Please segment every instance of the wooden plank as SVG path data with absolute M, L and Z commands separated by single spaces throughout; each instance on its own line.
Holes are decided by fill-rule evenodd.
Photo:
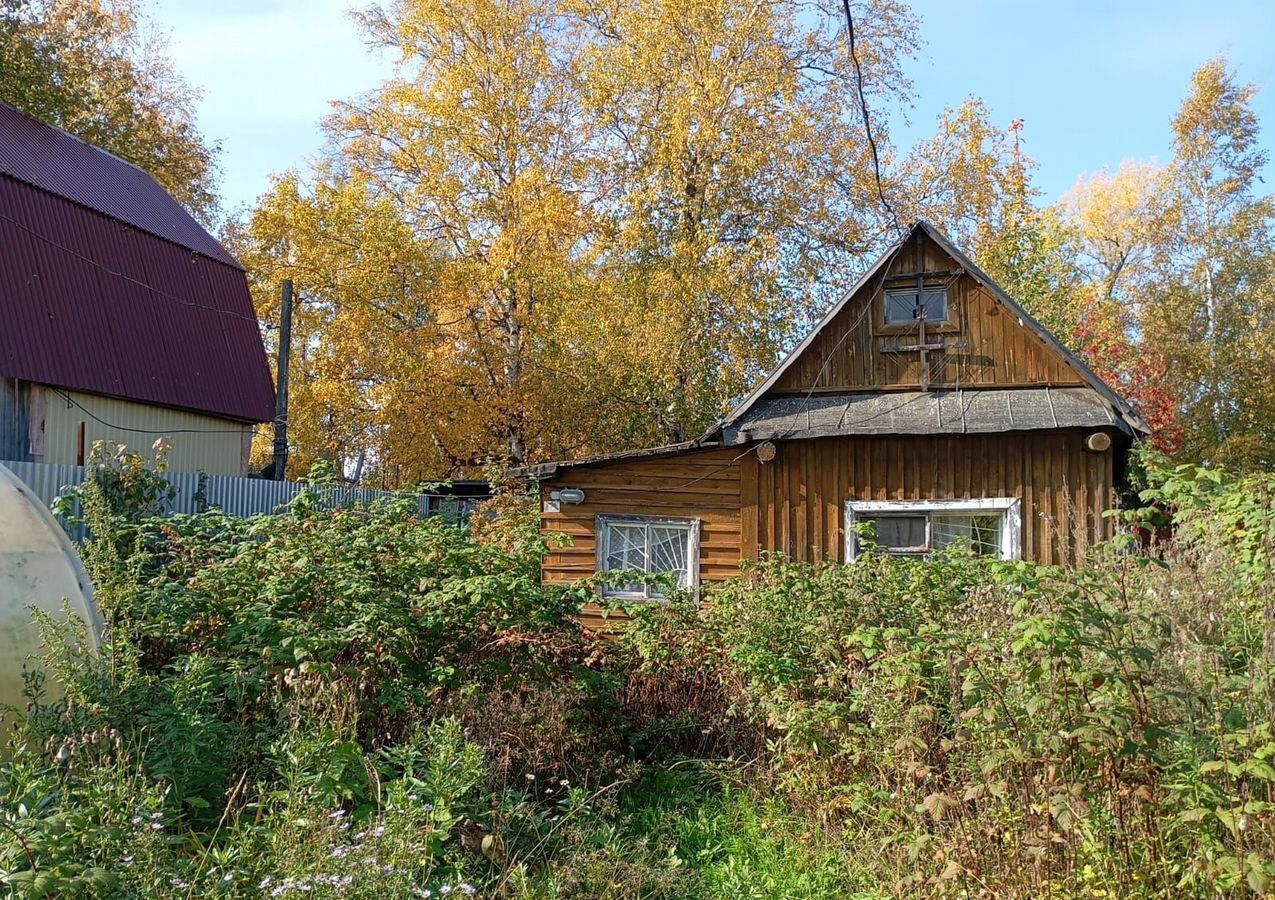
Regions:
M 796 559 L 805 561 L 809 559 L 808 532 L 808 521 L 809 505 L 807 501 L 808 451 L 810 442 L 802 441 L 794 444 L 794 453 L 793 463 L 790 467 L 792 511 L 791 512 L 792 544 L 789 553 Z
M 759 544 L 759 519 L 760 515 L 758 497 L 759 464 L 755 452 L 747 454 L 741 461 L 740 472 L 740 548 L 741 556 L 746 559 L 757 559 Z

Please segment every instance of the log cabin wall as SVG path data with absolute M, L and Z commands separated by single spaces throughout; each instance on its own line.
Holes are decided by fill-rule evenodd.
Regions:
M 1087 381 L 969 274 L 955 274 L 958 263 L 925 233 L 917 232 L 887 266 L 885 279 L 875 278 L 830 322 L 772 388 L 770 393 L 795 393 L 876 389 L 918 390 L 922 385 L 921 358 L 917 352 L 890 352 L 890 347 L 918 345 L 920 334 L 918 326 L 885 326 L 883 301 L 886 288 L 915 288 L 917 273 L 949 273 L 924 279 L 927 288 L 946 285 L 949 293 L 949 324 L 927 326 L 926 343 L 944 343 L 949 349 L 928 355 L 929 387 L 1083 386 Z
M 697 518 L 701 523 L 699 571 L 701 583 L 737 576 L 741 557 L 740 455 L 744 447 L 683 453 L 667 458 L 627 459 L 572 468 L 541 485 L 541 534 L 567 536 L 572 540 L 567 546 L 553 547 L 543 565 L 544 583 L 567 583 L 595 574 L 595 516 L 603 514 Z M 559 513 L 543 512 L 550 493 L 564 487 L 581 488 L 585 493 L 585 502 L 578 504 L 561 504 Z M 598 606 L 585 609 L 584 623 L 596 627 L 603 625 Z
M 741 546 L 783 552 L 801 561 L 844 561 L 845 505 L 848 500 L 914 500 L 1013 497 L 1022 499 L 1022 558 L 1057 565 L 1109 535 L 1109 521 L 1101 515 L 1113 504 L 1113 452 L 1092 453 L 1084 449 L 1085 432 L 1075 430 L 980 435 L 880 436 L 828 438 L 778 442 L 775 460 L 760 464 L 753 453 L 741 460 L 742 518 Z
M 764 464 L 740 447 L 692 452 L 663 458 L 631 459 L 574 467 L 541 484 L 542 501 L 563 486 L 584 489 L 586 501 L 541 514 L 541 533 L 569 535 L 570 545 L 552 549 L 544 565 L 545 583 L 566 583 L 595 574 L 595 516 L 602 514 L 684 517 L 702 521 L 699 567 L 701 583 L 738 575 L 739 561 L 765 551 L 779 551 L 803 561 L 844 561 L 845 503 L 849 500 L 905 500 L 1010 497 L 1022 499 L 1022 558 L 1045 563 L 1061 563 L 1109 534 L 1109 522 L 1102 515 L 1113 503 L 1113 451 L 1094 453 L 1084 450 L 1085 431 L 1074 430 L 976 435 L 835 437 L 777 442 L 777 457 Z M 596 608 L 585 618 L 591 625 L 599 622 Z

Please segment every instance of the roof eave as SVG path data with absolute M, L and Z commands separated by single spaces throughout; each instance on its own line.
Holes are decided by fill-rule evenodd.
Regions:
M 548 462 L 510 469 L 507 473 L 510 477 L 518 480 L 539 481 L 554 477 L 564 470 L 631 459 L 641 459 L 667 457 L 681 453 L 716 448 L 719 443 L 700 439 L 648 448 L 598 455 L 571 460 Z

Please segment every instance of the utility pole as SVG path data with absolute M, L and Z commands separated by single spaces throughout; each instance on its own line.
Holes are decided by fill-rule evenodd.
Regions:
M 288 454 L 287 431 L 289 388 L 289 371 L 291 348 L 291 334 L 293 299 L 293 281 L 286 278 L 282 283 L 279 338 L 278 342 L 275 428 L 273 450 L 272 478 L 277 481 L 284 481 Z

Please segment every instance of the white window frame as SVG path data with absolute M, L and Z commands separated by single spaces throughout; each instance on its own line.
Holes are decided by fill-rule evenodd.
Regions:
M 953 500 L 914 500 L 848 501 L 845 507 L 845 559 L 851 563 L 859 556 L 854 526 L 858 518 L 883 514 L 973 513 L 997 513 L 1001 514 L 1000 560 L 1016 560 L 1022 558 L 1022 505 L 1019 498 L 1001 497 Z M 927 539 L 930 525 L 927 518 Z
M 924 294 L 943 293 L 944 299 L 945 316 L 941 319 L 926 317 L 926 322 L 938 325 L 950 324 L 951 318 L 951 294 L 946 285 L 939 286 L 928 286 L 922 289 L 919 295 L 915 287 L 904 288 L 900 287 L 886 289 L 883 305 L 883 324 L 888 327 L 895 328 L 905 326 L 918 320 L 914 318 L 901 321 L 890 321 L 890 295 L 910 295 L 917 298 L 913 305 L 914 310 L 922 303 Z
M 701 521 L 693 518 L 608 514 L 600 514 L 595 517 L 595 572 L 601 574 L 606 571 L 605 566 L 609 553 L 610 525 L 675 526 L 687 529 L 687 542 L 688 590 L 697 597 L 700 585 L 700 555 Z M 643 585 L 641 591 L 635 592 L 606 587 L 598 588 L 605 598 L 651 602 L 665 602 L 666 598 L 658 594 L 652 594 L 653 586 Z

